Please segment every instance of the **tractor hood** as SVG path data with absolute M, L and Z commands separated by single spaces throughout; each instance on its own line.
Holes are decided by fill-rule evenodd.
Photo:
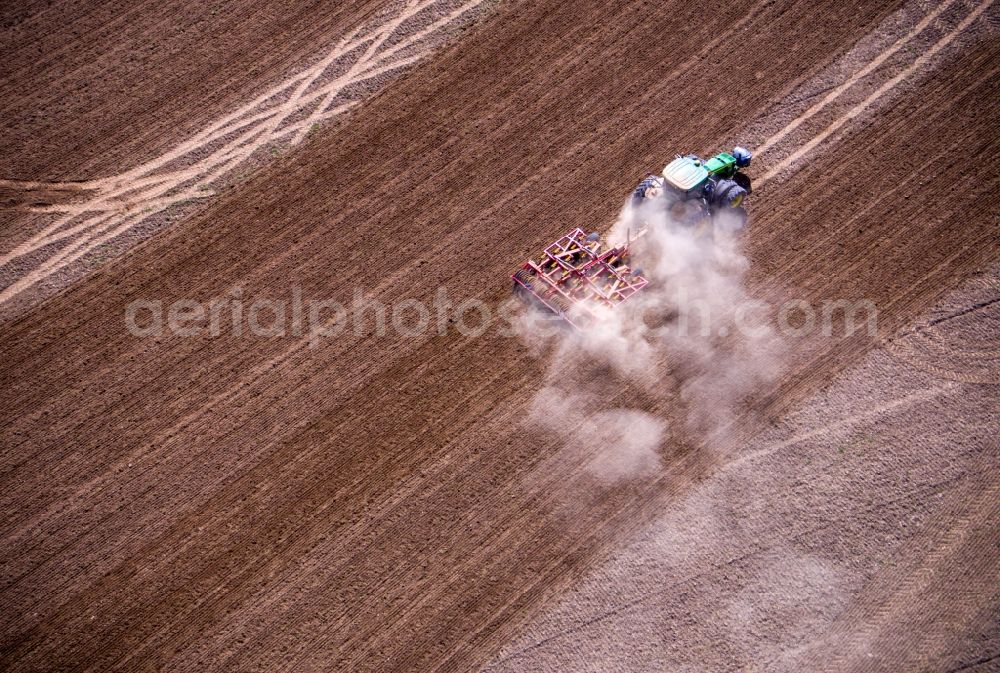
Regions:
M 667 183 L 677 189 L 686 192 L 698 187 L 708 178 L 709 173 L 699 160 L 687 157 L 678 157 L 669 163 L 663 170 L 663 176 Z

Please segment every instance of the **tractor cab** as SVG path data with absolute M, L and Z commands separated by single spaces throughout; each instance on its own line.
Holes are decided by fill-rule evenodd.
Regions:
M 625 243 L 612 247 L 603 246 L 599 232 L 588 233 L 577 227 L 546 247 L 539 256 L 525 262 L 512 276 L 515 291 L 533 303 L 562 318 L 572 326 L 581 327 L 597 315 L 595 309 L 615 307 L 643 289 L 650 282 L 631 260 L 631 247 L 636 237 L 643 235 L 647 226 L 644 222 L 640 230 L 627 232 Z M 746 215 L 740 204 L 749 190 L 749 179 L 738 170 L 749 165 L 752 153 L 738 146 L 732 153 L 721 152 L 705 162 L 695 155 L 679 156 L 666 165 L 661 174 L 649 174 L 632 193 L 632 206 L 661 208 L 668 212 L 672 222 L 695 227 L 724 212 L 720 220 L 729 220 L 727 227 L 737 230 L 744 226 Z
M 670 188 L 677 193 L 689 196 L 700 196 L 700 191 L 710 174 L 699 158 L 690 155 L 677 157 L 664 168 L 662 173 L 665 183 L 665 187 Z
M 678 156 L 665 166 L 661 175 L 649 175 L 633 192 L 633 205 L 650 200 L 662 204 L 676 221 L 687 224 L 697 223 L 722 210 L 733 210 L 740 209 L 744 199 L 750 193 L 750 180 L 739 170 L 750 164 L 752 153 L 741 147 L 737 147 L 731 152 L 720 152 L 706 161 L 695 155 Z M 739 210 L 735 214 L 745 220 L 745 213 Z

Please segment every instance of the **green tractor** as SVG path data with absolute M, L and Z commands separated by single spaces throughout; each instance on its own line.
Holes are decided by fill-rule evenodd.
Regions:
M 696 226 L 721 213 L 739 229 L 745 225 L 747 217 L 742 204 L 751 191 L 750 179 L 740 170 L 749 166 L 752 156 L 752 152 L 737 146 L 732 153 L 722 152 L 705 161 L 694 155 L 678 156 L 665 167 L 661 175 L 649 174 L 633 192 L 632 199 L 633 207 L 652 202 L 664 208 L 672 220 L 686 226 Z

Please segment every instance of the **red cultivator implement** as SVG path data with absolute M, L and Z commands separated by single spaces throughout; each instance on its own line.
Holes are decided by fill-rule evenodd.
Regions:
M 649 283 L 640 270 L 629 268 L 629 244 L 602 251 L 602 245 L 597 234 L 586 235 L 583 230 L 577 228 L 545 248 L 539 261 L 529 259 L 513 276 L 515 290 L 532 297 L 549 310 L 559 315 L 572 325 L 578 326 L 573 320 L 586 314 L 573 308 L 579 306 L 587 312 L 598 306 L 614 306 L 624 301 Z
M 582 229 L 576 228 L 546 248 L 539 260 L 529 259 L 513 276 L 515 290 L 543 306 L 576 327 L 601 306 L 613 307 L 626 300 L 649 283 L 640 270 L 631 268 L 629 263 L 630 239 L 625 245 L 602 251 L 599 233 L 586 235 Z M 665 166 L 661 175 L 648 175 L 633 192 L 630 206 L 661 209 L 667 220 L 688 228 L 703 225 L 708 219 L 714 230 L 714 217 L 727 212 L 732 224 L 734 216 L 737 230 L 745 224 L 746 214 L 741 205 L 750 191 L 750 180 L 740 169 L 750 166 L 752 152 L 737 146 L 732 153 L 721 152 L 707 161 L 691 154 L 677 157 Z

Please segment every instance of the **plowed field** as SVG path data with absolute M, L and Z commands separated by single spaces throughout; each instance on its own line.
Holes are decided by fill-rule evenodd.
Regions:
M 721 3 L 708 10 L 687 2 L 558 3 L 504 2 L 401 76 L 208 199 L 143 243 L 70 279 L 45 301 L 24 301 L 36 263 L 8 266 L 8 308 L 0 341 L 0 603 L 0 661 L 7 670 L 474 670 L 493 660 L 535 616 L 637 531 L 675 507 L 756 437 L 915 324 L 944 296 L 998 260 L 1000 47 L 992 2 L 950 4 L 898 46 L 936 6 L 893 3 Z M 411 298 L 432 304 L 443 289 L 454 305 L 472 297 L 500 307 L 509 294 L 509 274 L 523 259 L 571 226 L 607 229 L 635 181 L 678 152 L 726 149 L 736 143 L 770 147 L 756 158 L 746 246 L 753 293 L 793 293 L 807 301 L 865 298 L 878 306 L 878 334 L 817 341 L 793 349 L 779 381 L 740 402 L 730 440 L 708 451 L 700 438 L 672 431 L 657 478 L 610 488 L 590 488 L 581 461 L 549 461 L 562 443 L 522 422 L 543 378 L 544 363 L 520 341 L 491 327 L 471 337 L 447 320 L 416 336 L 378 329 L 371 304 L 358 325 L 315 343 L 301 329 L 267 337 L 233 333 L 140 337 L 128 332 L 125 315 L 135 300 L 210 302 L 214 298 L 329 298 L 351 306 L 357 294 L 391 307 Z M 144 3 L 125 0 L 96 8 L 69 1 L 5 9 L 0 178 L 6 179 L 4 250 L 13 250 L 42 228 L 25 192 L 74 189 L 61 183 L 124 175 L 123 189 L 140 187 L 127 171 L 159 156 L 318 57 L 353 28 L 388 10 L 374 3 Z M 998 614 L 996 497 L 980 497 L 956 513 L 973 531 L 947 560 L 993 572 L 976 592 L 954 592 L 985 625 Z M 968 434 L 984 469 L 997 474 L 997 435 Z M 931 627 L 899 606 L 898 617 L 905 649 Z M 955 583 L 985 581 L 948 565 L 934 599 L 947 602 Z M 885 596 L 910 586 L 916 572 L 883 576 Z M 681 429 L 666 396 L 645 408 Z M 996 391 L 990 363 L 968 385 Z M 971 640 L 963 654 L 989 658 L 988 641 Z M 758 493 L 761 504 L 781 496 L 781 481 Z M 633 392 L 608 388 L 608 400 L 635 400 Z M 866 531 L 850 529 L 841 544 L 860 544 Z M 864 669 L 869 660 L 846 658 L 842 670 Z M 865 604 L 849 614 L 862 621 L 875 609 Z M 435 8 L 442 18 L 462 5 Z

